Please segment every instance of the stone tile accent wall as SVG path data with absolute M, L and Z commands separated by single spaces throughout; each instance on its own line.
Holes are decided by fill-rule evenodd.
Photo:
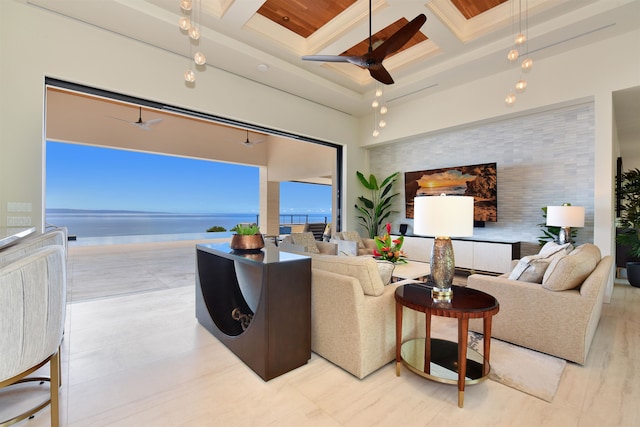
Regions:
M 593 241 L 594 188 L 594 154 L 595 150 L 594 107 L 592 102 L 571 106 L 485 124 L 480 124 L 427 136 L 417 136 L 411 140 L 373 148 L 369 150 L 371 172 L 381 179 L 397 171 L 401 172 L 397 188 L 401 193 L 394 203 L 393 230 L 397 231 L 400 223 L 408 223 L 411 235 L 413 220 L 405 218 L 404 193 L 404 172 L 493 162 L 497 162 L 498 208 L 498 222 L 487 222 L 485 228 L 474 228 L 474 238 L 535 242 L 542 233 L 538 224 L 544 222 L 541 208 L 548 205 L 559 205 L 565 202 L 586 208 L 585 227 L 578 230 L 576 244 Z

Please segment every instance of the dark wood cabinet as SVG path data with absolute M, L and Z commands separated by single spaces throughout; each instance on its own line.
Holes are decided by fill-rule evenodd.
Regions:
M 227 245 L 199 244 L 196 248 L 196 316 L 199 322 L 262 378 L 267 381 L 307 363 L 311 356 L 311 258 L 304 256 L 280 251 L 274 247 L 267 247 L 255 253 L 235 253 Z

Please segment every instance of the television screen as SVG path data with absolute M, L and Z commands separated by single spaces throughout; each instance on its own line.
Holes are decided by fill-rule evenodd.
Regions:
M 480 164 L 409 172 L 405 172 L 405 190 L 406 218 L 414 218 L 414 197 L 445 194 L 450 195 L 462 195 L 474 197 L 474 222 L 497 222 L 497 182 L 496 163 Z

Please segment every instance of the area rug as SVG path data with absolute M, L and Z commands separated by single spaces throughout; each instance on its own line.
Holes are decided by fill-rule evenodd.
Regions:
M 492 338 L 490 360 L 491 370 L 489 378 L 494 381 L 549 402 L 553 401 L 566 365 L 566 361 L 561 359 Z M 453 341 L 457 341 L 457 322 L 439 322 L 440 318 L 433 318 L 432 337 L 442 338 Z M 483 354 L 483 335 L 475 332 L 469 332 L 469 347 Z

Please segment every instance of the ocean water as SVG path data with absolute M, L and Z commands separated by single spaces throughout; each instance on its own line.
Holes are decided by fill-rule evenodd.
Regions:
M 73 212 L 65 211 L 46 211 L 46 224 L 67 227 L 69 235 L 75 236 L 79 240 L 90 238 L 110 238 L 122 236 L 195 235 L 211 236 L 211 238 L 231 237 L 232 232 L 207 233 L 207 229 L 213 226 L 220 226 L 229 230 L 239 223 L 253 223 L 258 222 L 258 216 L 254 214 L 241 213 L 233 214 L 178 214 L 170 213 L 77 211 Z M 281 215 L 281 223 L 323 222 L 331 219 L 324 215 Z M 114 239 L 102 239 L 106 242 Z

